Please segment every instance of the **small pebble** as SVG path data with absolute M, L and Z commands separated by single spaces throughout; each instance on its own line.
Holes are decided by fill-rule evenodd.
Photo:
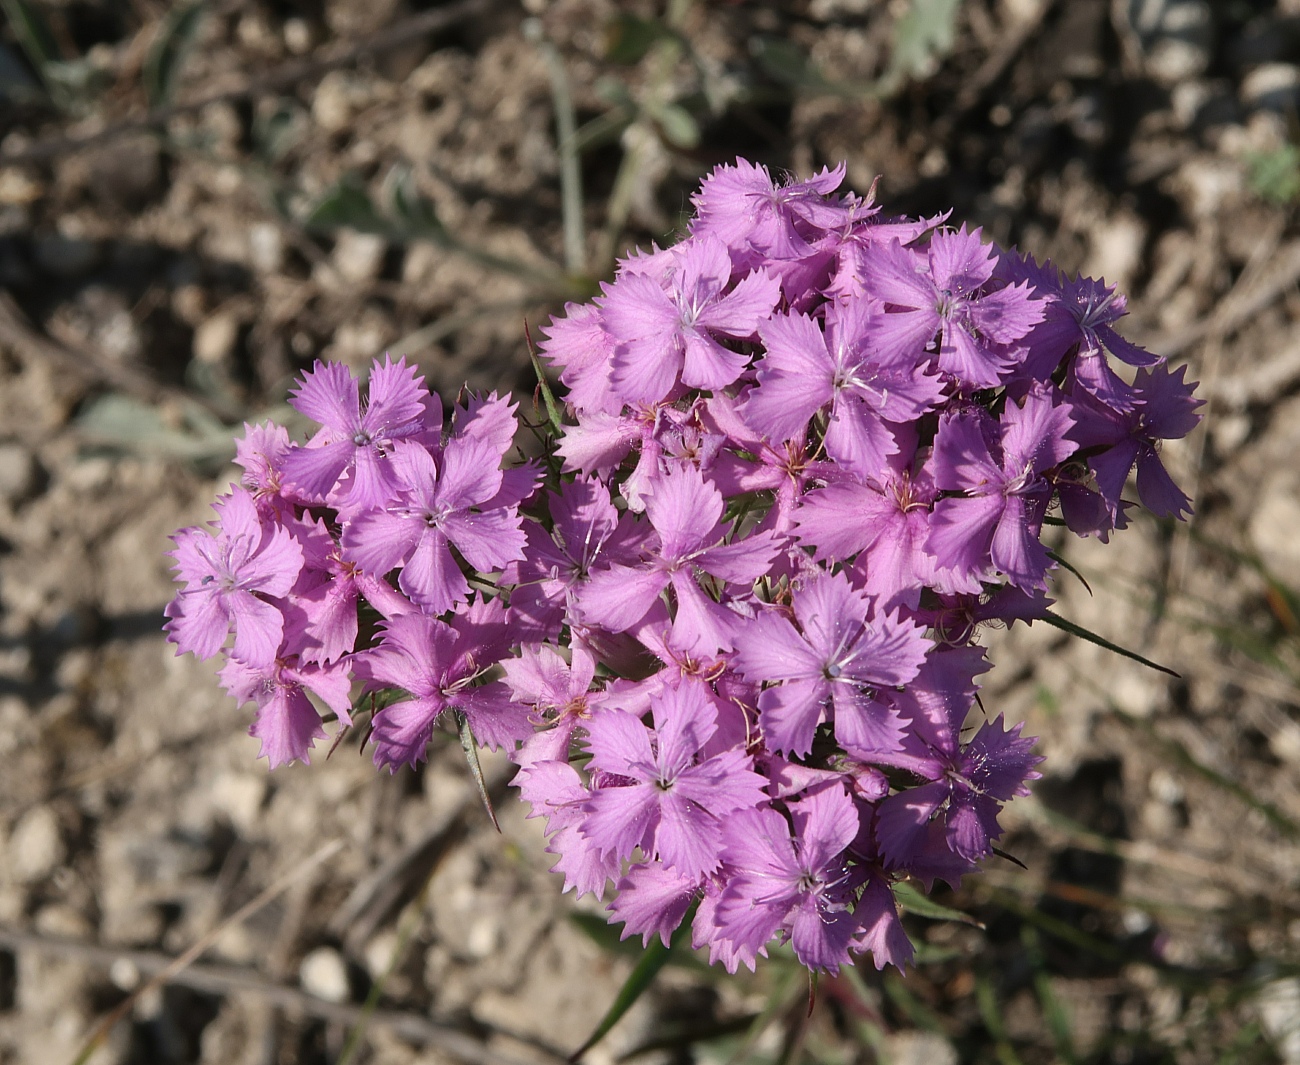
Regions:
M 1300 105 L 1300 67 L 1287 63 L 1266 63 L 1250 71 L 1242 80 L 1240 90 L 1242 100 L 1247 106 L 1288 113 Z
M 328 947 L 320 947 L 310 952 L 302 961 L 299 972 L 301 985 L 308 993 L 328 1002 L 341 1003 L 349 998 L 350 990 L 345 961 L 337 951 Z
M 43 879 L 61 865 L 66 856 L 66 849 L 61 837 L 57 816 L 49 806 L 39 806 L 26 813 L 15 827 L 9 840 L 8 849 L 11 873 L 18 882 L 29 883 Z
M 11 504 L 22 502 L 32 494 L 36 486 L 38 470 L 35 459 L 27 449 L 16 443 L 0 444 L 0 499 Z
M 386 241 L 378 235 L 345 230 L 339 234 L 332 257 L 336 270 L 346 282 L 358 283 L 373 280 L 381 272 L 386 248 Z
M 280 272 L 284 264 L 284 240 L 279 227 L 273 223 L 262 222 L 251 225 L 248 235 L 249 263 L 260 274 L 274 274 Z
M 228 361 L 235 349 L 238 339 L 240 323 L 234 315 L 219 312 L 204 320 L 195 330 L 193 341 L 193 353 L 195 360 L 208 365 L 219 365 Z

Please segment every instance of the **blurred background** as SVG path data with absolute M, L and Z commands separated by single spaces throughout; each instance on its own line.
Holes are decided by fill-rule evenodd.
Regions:
M 267 773 L 210 666 L 175 657 L 160 635 L 169 532 L 202 519 L 231 476 L 232 437 L 243 421 L 282 416 L 291 377 L 320 357 L 363 367 L 382 351 L 405 354 L 448 399 L 464 385 L 532 393 L 526 339 L 568 300 L 587 299 L 629 246 L 671 240 L 702 174 L 739 154 L 798 177 L 846 161 L 849 186 L 907 214 L 954 213 L 1000 242 L 1118 285 L 1132 297 L 1125 335 L 1190 367 L 1208 404 L 1201 428 L 1162 456 L 1197 502 L 1194 522 L 1177 528 L 1142 519 L 1109 545 L 1061 539 L 1060 613 L 1181 673 L 1173 679 L 1042 626 L 987 633 L 997 663 L 982 701 L 1041 737 L 1045 779 L 1005 814 L 1007 860 L 906 917 L 920 961 L 906 976 L 863 969 L 821 981 L 811 1016 L 806 981 L 779 956 L 756 977 L 725 978 L 681 952 L 587 1062 L 1300 1063 L 1300 233 L 1300 1 L 1263 0 L 805 0 L 800 3 L 420 0 L 0 0 L 0 1063 L 72 1062 L 102 1019 L 120 1014 L 88 1059 L 98 1063 L 558 1063 L 593 1030 L 640 953 L 604 931 L 597 906 L 561 896 L 537 827 L 504 789 L 505 765 L 488 762 L 504 834 L 491 830 L 454 740 L 420 774 L 376 775 L 352 736 L 328 759 Z M 206 952 L 160 989 L 148 978 L 196 943 Z

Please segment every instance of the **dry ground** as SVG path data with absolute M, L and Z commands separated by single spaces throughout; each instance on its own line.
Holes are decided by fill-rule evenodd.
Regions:
M 1008 847 L 1028 868 L 1001 862 L 946 902 L 977 913 L 985 929 L 911 917 L 929 957 L 903 980 L 868 972 L 823 982 L 810 1020 L 804 986 L 782 969 L 730 982 L 678 965 L 587 1060 L 601 1063 L 646 1046 L 644 1061 L 995 1062 L 1300 1062 L 1300 604 L 1300 241 L 1294 205 L 1300 195 L 1300 5 L 1294 0 L 806 0 L 792 4 L 471 0 L 440 7 L 411 0 L 224 0 L 190 11 L 151 0 L 7 0 L 0 42 L 0 735 L 0 1062 L 61 1063 L 167 959 L 221 928 L 210 951 L 174 982 L 136 998 L 95 1062 L 336 1063 L 377 981 L 378 999 L 354 1062 L 557 1062 L 592 1029 L 632 960 L 582 931 L 517 803 L 501 801 L 503 837 L 488 827 L 453 744 L 420 773 L 378 777 L 350 742 L 327 762 L 268 773 L 208 666 L 175 657 L 160 635 L 169 532 L 198 520 L 229 477 L 230 427 L 278 407 L 292 375 L 320 356 L 362 364 L 386 349 L 416 358 L 433 386 L 530 389 L 523 326 L 590 292 L 620 249 L 668 234 L 702 173 L 739 153 L 801 175 L 845 159 L 851 184 L 910 214 L 949 208 L 996 239 L 1119 284 L 1134 296 L 1127 333 L 1191 367 L 1210 403 L 1203 428 L 1165 454 L 1198 501 L 1190 528 L 1140 523 L 1107 548 L 1072 541 L 1061 548 L 1093 586 L 1060 580 L 1061 612 L 1178 670 L 1176 681 L 1042 627 L 992 634 L 998 664 L 984 704 L 1030 723 L 1049 761 L 1035 797 L 1010 808 Z M 583 238 L 565 245 L 556 74 L 562 71 L 582 133 Z M 222 923 L 288 874 L 292 882 L 245 921 Z

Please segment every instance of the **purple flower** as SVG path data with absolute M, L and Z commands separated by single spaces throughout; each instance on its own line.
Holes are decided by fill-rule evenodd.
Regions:
M 722 543 L 726 531 L 721 495 L 692 467 L 660 475 L 647 501 L 647 514 L 659 540 L 644 568 L 614 565 L 593 575 L 583 599 L 583 610 L 588 620 L 614 631 L 625 631 L 640 621 L 661 593 L 671 585 L 677 598 L 674 628 L 680 646 L 700 654 L 712 654 L 731 645 L 732 615 L 705 593 L 694 577 L 697 570 L 726 582 L 751 582 L 766 571 L 780 543 L 769 533 L 758 533 L 738 542 Z
M 896 615 L 875 615 L 866 596 L 852 587 L 843 574 L 825 574 L 809 582 L 793 594 L 793 613 L 800 629 L 775 611 L 766 612 L 749 624 L 738 641 L 733 666 L 751 682 L 771 682 L 759 697 L 760 725 L 769 749 L 785 754 L 806 755 L 811 751 L 816 727 L 824 720 L 833 720 L 836 739 L 849 751 L 893 750 L 899 746 L 905 723 L 878 696 L 880 688 L 904 684 L 916 675 L 930 645 L 920 628 L 903 621 Z
M 634 714 L 610 709 L 589 721 L 587 742 L 593 769 L 624 780 L 624 785 L 595 790 L 584 805 L 586 816 L 580 831 L 607 854 L 628 858 L 637 847 L 685 877 L 696 878 L 718 867 L 724 817 L 764 802 L 764 779 L 752 771 L 750 759 L 740 750 L 731 750 L 697 762 L 697 757 L 716 729 L 716 710 L 695 685 L 666 686 L 651 702 L 653 734 Z
M 621 863 L 617 855 L 602 853 L 602 849 L 579 832 L 584 820 L 583 806 L 592 791 L 583 782 L 577 770 L 564 761 L 541 761 L 523 763 L 511 783 L 520 789 L 522 800 L 532 805 L 528 818 L 543 816 L 546 820 L 546 833 L 550 838 L 546 850 L 560 857 L 553 869 L 565 875 L 564 891 L 575 890 L 579 896 L 590 893 L 600 898 L 607 881 L 618 876 Z
M 1203 403 L 1192 395 L 1195 385 L 1185 382 L 1186 365 L 1172 372 L 1164 362 L 1151 368 L 1137 370 L 1132 392 L 1135 401 L 1129 412 L 1115 410 L 1086 394 L 1073 397 L 1078 425 L 1070 435 L 1085 449 L 1098 449 L 1088 459 L 1100 492 L 1114 515 L 1120 510 L 1120 496 L 1130 472 L 1136 463 L 1138 496 L 1145 507 L 1158 517 L 1183 517 L 1191 513 L 1191 499 L 1177 487 L 1159 459 L 1159 440 L 1178 439 L 1188 434 L 1201 419 L 1196 410 Z
M 727 819 L 723 856 L 731 873 L 714 915 L 721 935 L 753 950 L 780 933 L 790 940 L 799 961 L 810 969 L 834 972 L 849 961 L 849 946 L 859 926 L 852 910 L 856 885 L 853 870 L 846 864 L 846 850 L 858 834 L 859 824 L 855 805 L 841 786 L 826 787 L 790 806 L 794 830 L 774 809 L 744 810 Z
M 531 709 L 531 723 L 546 727 L 528 739 L 513 758 L 520 764 L 548 760 L 567 761 L 574 730 L 580 727 L 585 728 L 593 714 L 609 704 L 614 696 L 608 691 L 591 691 L 597 661 L 589 651 L 578 645 L 572 647 L 570 664 L 550 645 L 522 648 L 520 657 L 503 660 L 504 682 L 513 700 Z
M 714 334 L 742 339 L 753 335 L 761 321 L 767 319 L 780 296 L 780 283 L 760 270 L 747 275 L 729 292 L 724 293 L 733 269 L 725 245 L 707 235 L 678 245 L 676 267 L 664 285 L 646 274 L 632 273 L 621 277 L 613 286 L 606 286 L 602 312 L 605 328 L 615 341 L 612 378 L 614 390 L 629 403 L 651 404 L 666 399 L 680 382 L 690 387 L 716 389 L 733 383 L 747 367 L 748 356 L 722 346 Z
M 1066 278 L 1052 265 L 1039 266 L 1031 260 L 1007 252 L 999 264 L 998 275 L 1012 281 L 1026 282 L 1047 297 L 1044 317 L 1024 339 L 1029 359 L 1023 372 L 1039 380 L 1048 380 L 1070 349 L 1077 349 L 1071 365 L 1083 386 L 1109 407 L 1126 412 L 1133 410 L 1129 388 L 1108 365 L 1107 351 L 1132 367 L 1149 367 L 1160 361 L 1159 357 L 1127 341 L 1114 329 L 1112 324 L 1127 313 L 1127 299 L 1102 281 L 1084 277 Z
M 939 567 L 967 584 L 957 590 L 975 592 L 996 569 L 1012 583 L 1026 591 L 1044 587 L 1045 576 L 1052 563 L 1038 537 L 1052 490 L 1042 474 L 1068 457 L 1076 448 L 1066 437 L 1074 422 L 1066 405 L 1059 403 L 1050 386 L 1035 385 L 1019 408 L 1009 402 L 998 426 L 985 415 L 958 414 L 941 419 L 934 450 L 934 482 L 941 490 L 967 493 L 936 502 L 927 547 Z M 1000 453 L 995 459 L 990 437 Z
M 536 640 L 555 638 L 566 620 L 572 623 L 580 618 L 582 597 L 593 568 L 612 564 L 635 565 L 640 559 L 640 547 L 650 530 L 625 513 L 621 515 L 610 500 L 608 487 L 593 478 L 581 477 L 571 482 L 562 483 L 558 494 L 548 494 L 548 512 L 552 523 L 549 532 L 540 524 L 530 522 L 526 527 L 526 543 L 521 560 L 508 564 L 502 580 L 515 586 L 510 603 L 520 626 L 532 625 Z
M 185 586 L 166 608 L 168 639 L 178 644 L 178 653 L 193 651 L 200 660 L 216 655 L 233 626 L 235 638 L 231 656 L 250 666 L 269 665 L 276 657 L 283 634 L 283 616 L 280 609 L 260 596 L 281 597 L 288 595 L 303 565 L 303 549 L 284 527 L 265 523 L 259 516 L 253 498 L 245 488 L 233 487 L 230 495 L 213 504 L 219 515 L 216 537 L 196 527 L 183 530 L 175 535 L 174 568 Z
M 996 818 L 1002 805 L 1015 795 L 1029 794 L 1025 784 L 1039 775 L 1032 769 L 1042 758 L 1031 753 L 1035 739 L 1020 736 L 1022 724 L 1004 730 L 1001 716 L 984 724 L 966 746 L 959 745 L 960 720 L 955 714 L 947 720 L 931 723 L 923 718 L 914 723 L 915 735 L 909 747 L 923 753 L 891 757 L 889 763 L 910 770 L 928 783 L 903 790 L 882 801 L 877 812 L 877 837 L 882 856 L 890 867 L 905 867 L 924 854 L 928 827 L 933 821 L 941 825 L 947 847 L 962 860 L 973 863 L 991 853 L 992 843 L 1002 835 Z
M 306 695 L 307 689 L 320 697 L 346 727 L 351 725 L 351 679 L 347 662 L 321 667 L 283 660 L 254 668 L 232 659 L 220 672 L 221 683 L 240 702 L 255 701 L 259 709 L 249 733 L 261 741 L 260 757 L 267 757 L 271 769 L 296 760 L 309 763 L 308 753 L 315 740 L 325 736 L 319 714 Z
M 925 374 L 910 354 L 885 353 L 869 344 L 871 316 L 865 299 L 846 304 L 832 305 L 826 310 L 825 333 L 812 318 L 799 314 L 775 316 L 759 330 L 767 352 L 758 367 L 758 388 L 749 394 L 744 410 L 745 421 L 775 441 L 786 440 L 801 432 L 816 412 L 829 408 L 824 444 L 829 455 L 842 466 L 862 476 L 875 476 L 899 447 L 885 423 L 909 423 L 936 404 L 943 396 L 944 384 L 939 378 Z
M 842 225 L 848 212 L 840 205 L 826 202 L 826 196 L 840 186 L 846 172 L 843 163 L 833 171 L 825 169 L 807 181 L 793 181 L 780 187 L 774 183 L 766 167 L 738 158 L 734 166 L 721 165 L 705 178 L 698 193 L 691 198 L 699 214 L 691 229 L 695 235 L 709 234 L 721 240 L 740 262 L 768 259 L 781 260 L 800 259 L 812 251 L 803 233 Z
M 895 310 L 872 317 L 868 329 L 873 345 L 899 359 L 921 359 L 937 332 L 939 339 L 937 361 L 939 368 L 953 375 L 967 390 L 995 386 L 1013 364 L 1004 346 L 1021 339 L 1044 315 L 1043 301 L 1032 299 L 1027 284 L 988 290 L 996 263 L 992 247 L 981 244 L 979 229 L 968 234 L 963 226 L 959 231 L 936 231 L 931 237 L 928 249 L 923 255 L 904 248 L 896 241 L 866 248 L 864 284 L 870 294 Z
M 422 445 L 408 443 L 395 449 L 391 459 L 402 484 L 395 500 L 382 509 L 364 511 L 353 518 L 343 534 L 344 556 L 372 574 L 383 575 L 402 563 L 398 587 L 429 613 L 443 613 L 464 600 L 470 585 L 450 551 L 453 544 L 470 566 L 481 572 L 492 571 L 523 557 L 524 538 L 516 498 L 499 499 L 503 486 L 499 452 L 492 441 L 466 435 L 450 439 L 437 462 Z
M 796 514 L 796 536 L 803 546 L 812 548 L 818 561 L 855 559 L 851 572 L 862 590 L 877 598 L 877 610 L 887 611 L 899 605 L 915 610 L 925 587 L 945 587 L 945 583 L 925 545 L 930 532 L 931 506 L 937 494 L 928 471 L 922 469 L 914 475 L 905 469 L 885 468 L 876 480 L 877 486 L 848 481 L 834 484 L 808 495 Z
M 317 362 L 289 401 L 293 407 L 324 426 L 307 447 L 293 450 L 283 458 L 283 478 L 319 501 L 329 496 L 345 472 L 351 475 L 343 495 L 349 507 L 381 507 L 397 488 L 397 482 L 385 459 L 394 442 L 420 432 L 424 427 L 426 390 L 404 358 L 393 364 L 387 357 L 382 364 L 376 359 L 370 375 L 367 404 L 360 402 L 358 382 L 344 364 Z
M 648 946 L 652 937 L 657 934 L 665 947 L 670 946 L 673 931 L 679 926 L 699 888 L 699 881 L 659 864 L 639 864 L 631 867 L 617 885 L 618 894 L 608 908 L 613 920 L 624 924 L 621 940 L 637 934 L 642 936 L 643 946 Z
M 480 603 L 457 615 L 450 625 L 424 614 L 407 614 L 389 620 L 380 626 L 382 637 L 377 647 L 354 660 L 357 675 L 367 680 L 369 691 L 391 686 L 408 692 L 413 698 L 383 707 L 373 717 L 374 764 L 393 770 L 404 764 L 413 766 L 424 759 L 435 721 L 447 709 L 463 712 L 477 741 L 494 748 L 525 738 L 533 732 L 525 709 L 510 701 L 508 689 L 498 680 L 478 687 L 474 683 L 501 657 L 504 620 L 500 606 Z

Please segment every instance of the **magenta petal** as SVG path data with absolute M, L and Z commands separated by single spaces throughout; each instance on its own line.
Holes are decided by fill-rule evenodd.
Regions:
M 420 540 L 423 524 L 418 518 L 391 513 L 381 510 L 371 510 L 357 515 L 345 527 L 342 538 L 342 545 L 346 559 L 354 562 L 368 573 L 380 578 L 396 567 Z
M 668 561 L 674 561 L 718 541 L 723 530 L 718 526 L 724 510 L 722 496 L 694 466 L 679 470 L 665 473 L 656 478 L 646 504 L 646 513 L 653 527 L 660 535 L 662 557 Z
M 234 646 L 231 652 L 232 657 L 250 666 L 266 665 L 274 661 L 279 650 L 283 633 L 283 615 L 277 607 L 260 599 L 248 592 L 237 590 L 224 594 L 225 604 L 231 615 L 235 630 Z
M 510 562 L 524 558 L 525 535 L 517 512 L 500 509 L 479 511 L 463 511 L 447 515 L 442 524 L 445 534 L 474 569 L 484 572 L 498 569 Z
M 894 752 L 902 749 L 907 723 L 891 708 L 880 702 L 863 696 L 853 688 L 837 684 L 831 686 L 834 706 L 834 727 L 836 739 L 848 752 L 864 756 Z
M 374 446 L 356 447 L 354 454 L 355 459 L 346 501 L 349 508 L 359 507 L 376 508 L 387 505 L 396 493 L 397 485 L 390 471 L 389 465 Z
M 689 330 L 683 336 L 683 363 L 681 372 L 682 382 L 689 387 L 709 390 L 720 389 L 736 381 L 746 369 L 750 357 L 726 348 L 705 333 L 697 330 Z
M 302 547 L 284 526 L 273 526 L 263 537 L 260 549 L 240 569 L 238 576 L 241 586 L 277 597 L 286 596 L 293 587 L 303 566 L 304 556 Z
M 1176 484 L 1167 472 L 1154 448 L 1148 445 L 1138 450 L 1137 465 L 1137 487 L 1140 500 L 1156 517 L 1181 519 L 1191 513 L 1192 507 L 1191 499 Z
M 391 772 L 401 765 L 414 766 L 425 759 L 434 721 L 444 708 L 441 701 L 430 698 L 403 701 L 386 706 L 374 716 L 371 740 L 375 748 L 374 761 L 376 766 L 389 768 Z
M 643 946 L 647 946 L 653 936 L 658 935 L 665 947 L 670 946 L 672 933 L 680 924 L 697 891 L 696 880 L 656 865 L 638 865 L 632 867 L 617 886 L 618 895 L 608 908 L 612 915 L 611 921 L 624 923 L 621 940 L 633 935 L 642 935 Z
M 350 436 L 359 426 L 359 388 L 357 380 L 344 363 L 316 361 L 312 370 L 303 375 L 302 382 L 288 402 L 301 413 L 338 433 Z
M 272 699 L 259 708 L 248 733 L 261 741 L 259 756 L 267 758 L 271 769 L 298 760 L 309 763 L 308 753 L 316 739 L 326 736 L 317 712 L 302 692 L 297 687 L 281 687 Z
M 1000 494 L 968 498 L 951 498 L 939 500 L 933 513 L 926 549 L 935 559 L 937 568 L 952 572 L 960 578 L 979 579 L 989 568 L 992 538 L 1007 502 Z
M 718 820 L 700 805 L 677 794 L 674 788 L 662 794 L 659 802 L 660 818 L 655 835 L 655 844 L 658 855 L 665 867 L 688 877 L 697 878 L 716 870 L 720 864 L 722 833 Z
M 433 614 L 442 614 L 464 600 L 469 590 L 468 580 L 461 571 L 450 551 L 446 537 L 438 529 L 426 528 L 399 577 L 399 587 L 415 602 Z
M 876 413 L 857 397 L 841 394 L 835 402 L 825 436 L 826 452 L 844 467 L 863 478 L 873 478 L 886 468 L 888 457 L 899 452 L 899 447 L 894 437 Z
M 883 358 L 897 361 L 904 365 L 908 363 L 918 364 L 926 360 L 925 352 L 939 331 L 940 321 L 939 315 L 932 309 L 884 312 L 871 316 L 866 327 L 866 340 L 872 350 L 880 352 Z
M 230 620 L 227 608 L 218 592 L 203 589 L 190 592 L 180 592 L 169 606 L 167 625 L 168 638 L 178 646 L 178 654 L 192 652 L 201 660 L 210 659 L 219 652 L 230 630 Z
M 927 268 L 927 262 L 922 256 L 904 247 L 896 239 L 886 243 L 874 243 L 864 248 L 865 271 L 864 283 L 871 294 L 885 303 L 903 307 L 916 308 L 933 306 L 937 295 L 933 278 Z
M 589 724 L 587 745 L 592 757 L 592 765 L 603 772 L 626 778 L 640 780 L 648 779 L 655 774 L 655 761 L 650 742 L 650 732 L 637 716 L 622 710 L 611 710 L 595 716 Z
M 892 893 L 886 881 L 873 876 L 866 885 L 854 911 L 854 916 L 861 931 L 854 945 L 855 950 L 870 951 L 874 965 L 879 971 L 889 964 L 903 970 L 914 956 L 914 948 L 902 925 Z
M 743 278 L 732 291 L 717 302 L 702 309 L 695 322 L 699 325 L 738 338 L 752 336 L 761 321 L 770 317 L 773 309 L 781 299 L 780 279 L 770 276 L 761 267 Z
M 310 497 L 323 500 L 332 492 L 343 473 L 352 462 L 357 448 L 349 439 L 316 447 L 294 448 L 284 457 L 282 474 L 285 483 L 296 487 Z
M 767 573 L 774 559 L 782 547 L 782 539 L 770 533 L 764 532 L 753 534 L 741 540 L 708 549 L 696 558 L 696 563 L 706 572 L 725 581 L 747 585 Z
M 381 364 L 376 358 L 369 376 L 367 409 L 362 419 L 362 426 L 374 435 L 383 429 L 396 428 L 421 419 L 425 413 L 424 399 L 428 394 L 423 387 L 423 377 L 417 377 L 415 367 L 407 366 L 404 357 L 393 363 L 389 357 Z
M 824 715 L 824 706 L 829 687 L 828 682 L 821 679 L 794 680 L 764 690 L 759 697 L 760 718 L 759 723 L 769 749 L 785 755 L 805 756 L 811 751 L 814 734 Z
M 907 790 L 888 797 L 878 806 L 876 833 L 882 856 L 890 867 L 904 866 L 920 854 L 928 824 L 941 805 L 949 797 L 950 789 L 945 782 L 936 782 Z
M 751 621 L 739 623 L 735 633 L 737 648 L 733 663 L 735 668 L 753 683 L 781 680 L 815 678 L 821 675 L 823 662 L 789 621 L 774 613 L 766 613 Z
M 1039 540 L 1035 530 L 1029 527 L 1024 499 L 1012 496 L 1006 499 L 1006 505 L 999 519 L 991 541 L 990 556 L 995 567 L 1005 575 L 1012 584 L 1027 591 L 1046 587 L 1046 573 L 1052 564 L 1048 550 Z
M 669 576 L 665 571 L 657 569 L 636 569 L 626 566 L 616 565 L 592 575 L 581 595 L 582 614 L 585 620 L 613 632 L 626 631 L 640 621 L 669 583 Z
M 498 681 L 470 689 L 461 693 L 457 707 L 464 712 L 472 733 L 480 744 L 494 750 L 504 747 L 513 747 L 514 743 L 533 735 L 533 729 L 527 709 L 510 699 L 508 689 Z
M 654 785 L 641 784 L 633 786 L 604 788 L 594 791 L 584 806 L 586 816 L 579 829 L 583 836 L 599 846 L 603 853 L 627 859 L 639 845 L 644 850 L 650 850 L 651 833 L 658 820 L 659 809 L 658 790 Z
M 811 970 L 837 973 L 840 966 L 849 963 L 848 947 L 857 927 L 854 917 L 847 909 L 827 909 L 819 906 L 810 897 L 793 911 L 791 926 L 791 944 L 798 960 Z
M 699 586 L 691 575 L 679 571 L 670 578 L 676 595 L 677 607 L 672 629 L 674 645 L 692 655 L 710 657 L 722 650 L 730 650 L 733 646 L 733 614 L 710 598 Z

